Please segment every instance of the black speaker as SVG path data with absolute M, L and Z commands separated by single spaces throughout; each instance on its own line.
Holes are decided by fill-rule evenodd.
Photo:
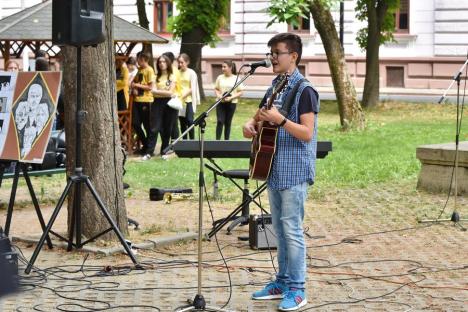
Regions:
M 275 232 L 272 223 L 272 219 L 270 214 L 263 214 L 262 216 L 256 215 L 250 215 L 249 222 L 249 244 L 252 249 L 277 249 L 277 240 Z
M 104 41 L 105 39 L 104 0 L 53 0 L 52 5 L 52 42 L 56 45 L 63 45 L 82 46 L 95 45 Z
M 11 244 L 9 238 L 5 236 L 1 227 L 0 228 L 0 297 L 9 294 L 13 293 L 17 291 L 19 286 L 18 273 L 18 256 L 16 252 L 12 250 Z

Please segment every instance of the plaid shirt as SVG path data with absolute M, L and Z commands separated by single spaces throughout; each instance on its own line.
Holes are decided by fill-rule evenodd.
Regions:
M 269 189 L 280 190 L 287 189 L 307 181 L 310 185 L 314 183 L 316 154 L 317 146 L 317 114 L 319 111 L 319 99 L 317 99 L 317 106 L 313 108 L 315 113 L 314 124 L 313 137 L 310 142 L 301 141 L 290 134 L 281 126 L 278 130 L 276 153 L 274 157 L 270 174 L 267 181 Z M 311 87 L 316 91 L 311 84 L 307 82 L 303 82 L 299 88 L 294 98 L 294 102 L 287 117 L 291 122 L 300 123 L 300 116 L 298 116 L 298 107 L 303 90 L 307 87 Z M 275 101 L 275 105 L 282 105 L 288 94 L 294 86 L 303 76 L 297 68 L 289 78 L 288 85 Z M 272 87 L 267 91 L 267 95 L 272 93 Z M 273 85 L 275 85 L 278 78 L 273 79 Z

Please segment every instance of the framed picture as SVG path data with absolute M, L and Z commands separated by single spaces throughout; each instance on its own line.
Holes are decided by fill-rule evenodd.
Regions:
M 49 139 L 54 121 L 56 108 L 60 88 L 61 72 L 19 72 L 15 78 L 8 81 L 4 79 L 8 86 L 3 87 L 0 91 L 0 114 L 6 114 L 9 120 L 8 125 L 4 125 L 3 129 L 6 129 L 0 135 L 0 159 L 5 159 L 14 160 L 31 163 L 42 163 Z M 2 97 L 5 104 L 2 104 Z

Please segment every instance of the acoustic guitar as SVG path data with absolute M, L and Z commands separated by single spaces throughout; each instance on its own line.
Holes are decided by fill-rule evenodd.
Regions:
M 256 126 L 257 134 L 253 139 L 250 160 L 250 179 L 266 180 L 270 172 L 271 166 L 276 149 L 276 141 L 278 130 L 278 125 L 267 122 L 259 121 Z M 278 93 L 282 91 L 287 84 L 288 80 L 288 75 L 285 74 L 281 76 L 276 84 L 270 97 L 267 101 L 265 108 L 270 110 Z

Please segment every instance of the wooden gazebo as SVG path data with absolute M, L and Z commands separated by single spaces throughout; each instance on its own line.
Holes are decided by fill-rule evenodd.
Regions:
M 55 58 L 61 49 L 57 46 L 53 45 L 51 41 L 52 35 L 52 1 L 49 0 L 28 8 L 12 15 L 6 17 L 0 20 L 0 50 L 5 62 L 12 57 L 20 59 L 25 47 L 29 47 L 35 53 L 40 50 L 46 51 L 50 58 Z M 163 44 L 168 43 L 168 40 L 134 24 L 114 15 L 113 28 L 115 52 L 122 55 L 129 56 L 137 44 Z M 122 141 L 126 146 L 127 150 L 131 151 L 131 108 L 127 111 L 119 112 L 119 121 L 122 137 Z

